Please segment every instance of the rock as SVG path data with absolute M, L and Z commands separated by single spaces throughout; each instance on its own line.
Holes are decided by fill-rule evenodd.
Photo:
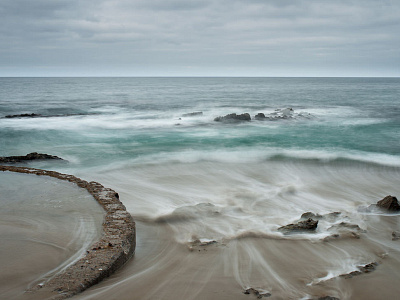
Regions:
M 225 116 L 220 116 L 215 118 L 214 121 L 219 122 L 235 122 L 250 121 L 251 119 L 250 115 L 247 113 L 242 114 L 238 115 L 236 113 L 232 113 Z
M 354 271 L 349 273 L 340 275 L 340 277 L 344 277 L 346 279 L 352 278 L 352 277 L 367 273 L 369 273 L 375 270 L 378 264 L 379 263 L 374 262 L 373 263 L 367 264 L 363 266 L 358 266 L 358 271 Z
M 282 232 L 283 230 L 284 234 L 296 233 L 314 231 L 316 230 L 318 223 L 319 222 L 312 219 L 313 218 L 308 218 L 307 220 L 296 222 L 298 223 L 292 224 L 288 224 L 277 229 Z
M 258 289 L 252 288 L 246 288 L 243 293 L 248 295 L 250 294 L 254 294 L 259 299 L 263 298 L 264 297 L 270 297 L 271 295 L 271 293 L 257 290 Z
M 393 212 L 396 211 L 400 211 L 400 206 L 398 202 L 397 198 L 389 195 L 390 196 L 387 196 L 383 199 L 377 202 L 377 207 L 379 207 L 379 208 Z
M 45 154 L 34 152 L 32 153 L 30 153 L 24 156 L 14 156 L 4 157 L 0 157 L 0 162 L 3 163 L 10 163 L 26 161 L 37 160 L 47 160 L 51 159 L 56 160 L 64 160 L 61 158 L 56 156 Z
M 330 230 L 335 229 L 341 231 L 350 231 L 361 232 L 365 232 L 365 230 L 361 229 L 358 224 L 353 224 L 345 222 L 340 222 L 342 223 L 336 224 L 332 226 L 327 230 Z
M 182 117 L 191 117 L 196 116 L 203 115 L 203 112 L 194 112 L 190 113 L 187 113 L 182 115 Z
M 263 113 L 257 113 L 259 114 L 255 115 L 255 119 L 258 120 L 265 120 L 266 118 L 265 114 Z
M 324 297 L 319 297 L 318 300 L 340 300 L 340 299 L 335 297 L 329 296 L 322 296 Z
M 284 109 L 281 111 L 283 118 L 287 118 L 292 117 L 293 113 L 294 115 L 294 110 L 291 108 L 288 108 Z
M 393 232 L 392 233 L 392 240 L 399 240 L 400 238 L 400 233 L 395 231 Z
M 32 118 L 39 117 L 43 116 L 41 114 L 37 114 L 33 113 L 29 114 L 25 113 L 27 114 L 21 114 L 11 115 L 7 115 L 3 118 Z
M 301 219 L 306 220 L 310 218 L 313 219 L 318 219 L 318 220 L 322 218 L 322 216 L 318 214 L 315 214 L 311 212 L 305 212 L 307 213 L 303 213 L 301 216 Z
M 341 212 L 334 212 L 322 215 L 313 213 L 314 212 L 306 212 L 301 215 L 301 219 L 306 219 L 311 218 L 315 220 L 320 220 L 322 219 L 330 221 L 336 220 L 341 214 Z

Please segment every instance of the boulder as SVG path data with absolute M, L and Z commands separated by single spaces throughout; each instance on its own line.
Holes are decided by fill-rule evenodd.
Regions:
M 400 206 L 398 202 L 397 198 L 389 195 L 390 196 L 387 196 L 383 199 L 377 202 L 377 207 L 378 207 L 385 210 L 392 211 L 400 211 Z
M 215 118 L 214 121 L 219 122 L 238 122 L 247 121 L 251 121 L 251 119 L 250 114 L 246 113 L 245 113 L 238 115 L 236 113 L 232 113 L 225 116 L 220 116 Z
M 257 120 L 265 120 L 266 118 L 265 114 L 263 113 L 259 113 L 253 117 Z
M 313 218 L 308 218 L 307 220 L 296 222 L 298 223 L 290 224 L 286 225 L 279 228 L 277 229 L 285 234 L 296 233 L 307 232 L 311 232 L 316 230 L 318 223 L 318 221 L 311 219 Z

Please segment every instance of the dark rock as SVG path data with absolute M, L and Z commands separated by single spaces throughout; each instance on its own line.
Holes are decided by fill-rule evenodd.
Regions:
M 254 294 L 259 299 L 260 299 L 264 297 L 270 297 L 271 295 L 271 293 L 267 292 L 260 292 L 259 290 L 252 288 L 247 288 L 243 293 L 248 295 L 250 294 Z
M 300 221 L 294 224 L 289 224 L 278 228 L 279 231 L 283 231 L 285 235 L 286 234 L 304 232 L 315 231 L 317 227 L 318 223 L 318 221 L 316 221 L 311 218 L 308 219 L 303 221 Z
M 323 219 L 324 218 L 328 220 L 336 220 L 341 214 L 341 212 L 333 212 L 331 213 L 330 213 L 323 215 Z
M 47 160 L 51 159 L 56 160 L 64 160 L 61 158 L 56 156 L 45 154 L 34 152 L 32 153 L 30 153 L 24 156 L 14 156 L 4 157 L 0 157 L 0 162 L 3 163 L 10 163 L 27 161 L 38 160 Z
M 316 219 L 318 220 L 322 218 L 322 216 L 318 214 L 315 214 L 311 212 L 306 212 L 301 215 L 301 219 L 306 220 L 310 218 L 315 220 Z
M 363 266 L 359 266 L 356 268 L 360 269 L 358 271 L 354 271 L 349 273 L 340 275 L 340 277 L 344 277 L 346 279 L 352 278 L 352 277 L 367 273 L 369 273 L 375 270 L 378 264 L 379 263 L 374 262 L 373 263 L 367 264 Z
M 400 233 L 395 231 L 393 232 L 392 233 L 392 240 L 399 240 L 400 238 Z
M 39 114 L 32 113 L 30 114 L 21 114 L 11 115 L 7 115 L 3 118 L 31 118 L 40 117 L 43 115 Z
M 318 300 L 340 300 L 340 299 L 335 297 L 329 296 L 326 296 L 318 298 Z
M 203 112 L 193 112 L 191 113 L 187 113 L 182 115 L 182 117 L 189 117 L 203 115 Z
M 262 120 L 266 119 L 266 117 L 264 113 L 257 113 L 259 114 L 255 115 L 255 119 L 258 120 Z
M 330 230 L 335 229 L 341 231 L 350 231 L 361 232 L 365 232 L 365 230 L 361 229 L 358 224 L 353 224 L 345 222 L 340 222 L 342 223 L 336 224 L 332 226 L 327 230 Z
M 389 195 L 390 196 L 387 196 L 383 199 L 377 202 L 377 207 L 390 211 L 400 211 L 400 206 L 398 202 L 397 198 Z
M 236 113 L 232 113 L 225 116 L 220 116 L 215 118 L 214 121 L 219 122 L 235 122 L 250 121 L 251 119 L 250 115 L 247 113 L 242 114 L 238 115 Z

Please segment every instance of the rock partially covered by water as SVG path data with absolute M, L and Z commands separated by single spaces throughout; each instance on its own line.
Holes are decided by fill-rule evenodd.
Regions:
M 40 114 L 32 113 L 28 114 L 30 113 L 26 113 L 24 114 L 8 115 L 7 115 L 3 118 L 34 118 L 43 116 Z
M 387 196 L 383 199 L 377 202 L 377 207 L 390 211 L 400 211 L 400 206 L 396 197 L 392 196 L 388 195 L 390 196 Z
M 33 152 L 34 153 L 30 153 L 24 156 L 14 156 L 4 157 L 0 157 L 0 162 L 3 163 L 11 163 L 27 161 L 38 160 L 47 160 L 51 159 L 56 160 L 63 160 L 62 158 L 55 156 L 41 153 Z
M 309 113 L 305 112 L 295 113 L 293 109 L 294 108 L 285 108 L 283 109 L 277 109 L 273 112 L 268 114 L 260 113 L 256 114 L 254 117 L 255 120 L 264 121 L 276 121 L 280 120 L 297 119 L 305 119 L 303 118 L 309 119 L 314 117 Z
M 255 115 L 255 119 L 258 120 L 262 120 L 266 119 L 266 117 L 264 113 L 257 113 L 259 114 Z
M 238 115 L 236 113 L 232 113 L 225 116 L 220 116 L 215 118 L 214 121 L 219 122 L 238 122 L 247 121 L 251 121 L 251 119 L 250 114 L 246 113 L 245 113 Z
M 298 223 L 290 224 L 286 225 L 279 228 L 277 229 L 285 234 L 297 233 L 306 232 L 311 232 L 316 230 L 318 223 L 318 221 L 311 218 L 308 218 L 307 220 L 296 222 Z
M 203 112 L 193 112 L 189 113 L 186 113 L 181 116 L 183 117 L 191 117 L 196 116 L 203 115 Z
M 377 262 L 373 262 L 362 266 L 357 266 L 358 270 L 345 274 L 340 275 L 340 277 L 344 277 L 346 279 L 352 278 L 352 277 L 363 274 L 373 272 L 371 271 L 375 271 L 378 264 Z
M 400 232 L 394 231 L 392 233 L 392 240 L 399 240 L 400 238 Z
M 246 288 L 243 293 L 248 295 L 253 294 L 259 299 L 263 298 L 264 297 L 270 297 L 271 295 L 271 293 L 264 291 L 258 290 L 254 288 Z

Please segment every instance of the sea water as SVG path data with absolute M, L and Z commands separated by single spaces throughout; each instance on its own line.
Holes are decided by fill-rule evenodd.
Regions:
M 391 237 L 392 232 L 400 230 L 396 215 L 385 215 L 365 212 L 364 208 L 388 195 L 400 196 L 400 79 L 396 78 L 0 78 L 0 156 L 23 155 L 30 152 L 46 153 L 65 158 L 65 162 L 33 162 L 25 165 L 73 174 L 87 180 L 95 180 L 118 191 L 121 199 L 138 224 L 138 243 L 136 256 L 124 275 L 84 297 L 107 297 L 118 294 L 118 299 L 131 299 L 130 292 L 145 286 L 149 288 L 138 300 L 157 296 L 161 299 L 177 299 L 183 295 L 188 299 L 202 299 L 221 285 L 232 292 L 225 297 L 249 297 L 240 292 L 248 286 L 268 291 L 280 299 L 298 299 L 327 294 L 343 299 L 362 299 L 365 276 L 350 282 L 337 281 L 339 275 L 353 271 L 360 265 L 379 261 L 378 271 L 400 264 L 399 246 Z M 180 274 L 191 274 L 206 262 L 189 251 L 197 248 L 196 240 L 208 244 L 219 253 L 208 254 L 209 269 L 190 281 L 166 279 L 165 272 L 171 268 L 170 262 L 175 260 Z M 338 212 L 338 217 L 321 219 L 315 232 L 284 236 L 279 227 L 299 220 L 302 213 L 309 211 L 321 215 Z M 231 113 L 249 113 L 252 119 L 248 122 L 215 122 L 214 118 Z M 342 222 L 359 226 L 360 230 L 352 236 L 337 229 Z M 259 112 L 268 117 L 262 120 L 254 119 Z M 34 113 L 34 117 L 14 116 Z M 333 241 L 329 238 L 337 235 L 342 238 Z M 170 259 L 164 263 L 160 253 Z M 392 286 L 391 293 L 400 292 Z M 394 278 L 400 277 L 396 270 Z

